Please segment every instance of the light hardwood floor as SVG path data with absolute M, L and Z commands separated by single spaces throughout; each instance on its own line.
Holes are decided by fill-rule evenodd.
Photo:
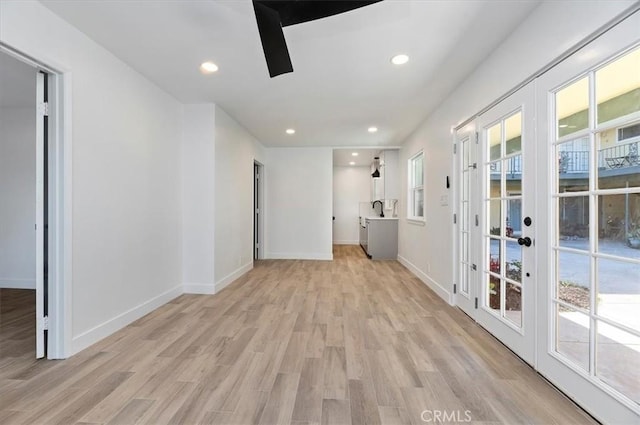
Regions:
M 99 343 L 65 361 L 37 361 L 21 357 L 0 359 L 0 423 L 5 424 L 164 424 L 425 424 L 438 411 L 478 424 L 578 424 L 595 423 L 521 361 L 458 310 L 447 305 L 396 261 L 368 261 L 357 246 L 336 246 L 332 262 L 296 261 L 260 261 L 249 273 L 215 296 L 183 295 Z
M 35 355 L 35 290 L 21 289 L 12 289 L 0 288 L 0 365 L 2 365 L 2 359 L 14 358 L 32 359 Z

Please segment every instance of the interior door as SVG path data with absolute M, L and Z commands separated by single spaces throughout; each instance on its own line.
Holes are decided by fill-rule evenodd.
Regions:
M 538 370 L 603 423 L 640 423 L 640 249 L 634 249 L 631 236 L 640 235 L 640 13 L 635 13 L 541 77 L 537 82 L 538 114 L 540 195 L 538 199 L 538 214 L 548 232 L 541 233 L 538 239 L 540 268 L 545 274 L 542 284 L 538 286 L 539 323 Z
M 476 119 L 479 136 L 479 178 L 475 179 L 476 185 L 473 189 L 481 194 L 479 226 L 480 235 L 475 247 L 477 252 L 481 253 L 477 270 L 477 289 L 478 305 L 474 318 L 484 327 L 530 364 L 535 365 L 535 283 L 536 279 L 535 260 L 535 219 L 534 215 L 535 179 L 535 108 L 534 85 L 532 82 Z M 521 232 L 514 232 L 513 222 L 522 223 Z
M 478 136 L 473 123 L 456 132 L 454 151 L 456 178 L 457 183 L 456 190 L 456 202 L 457 206 L 455 220 L 456 255 L 455 268 L 455 303 L 468 315 L 475 318 L 476 301 L 478 296 L 477 283 L 478 274 L 477 269 L 477 254 L 478 250 L 473 248 L 479 246 L 478 232 L 479 226 L 478 217 L 478 187 L 474 187 L 478 179 L 477 156 Z
M 45 74 L 38 72 L 36 76 L 36 102 L 37 108 L 36 117 L 36 213 L 34 230 L 35 234 L 36 260 L 36 319 L 36 358 L 43 358 L 45 354 L 45 332 L 46 328 L 45 315 L 45 266 L 44 250 L 46 230 L 45 225 L 45 165 L 46 121 Z

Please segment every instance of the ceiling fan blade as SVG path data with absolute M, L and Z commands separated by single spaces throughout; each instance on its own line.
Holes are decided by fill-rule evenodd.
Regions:
M 253 0 L 253 4 L 260 36 L 269 72 L 271 78 L 286 73 L 293 72 L 293 68 L 284 36 L 280 18 L 278 11 L 266 6 L 261 2 Z
M 334 0 L 328 1 L 306 0 L 283 1 L 277 0 L 271 1 L 269 0 L 263 0 L 263 3 L 274 9 L 278 10 L 283 28 L 284 27 L 319 19 L 343 13 L 382 1 L 383 0 Z
M 330 1 L 310 0 L 252 0 L 259 32 L 270 76 L 274 77 L 286 73 L 293 72 L 293 69 L 282 27 L 315 20 L 342 13 L 378 2 L 383 0 L 334 0 Z

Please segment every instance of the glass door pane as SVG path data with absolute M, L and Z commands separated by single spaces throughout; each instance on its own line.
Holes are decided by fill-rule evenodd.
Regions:
M 485 263 L 484 296 L 484 306 L 511 325 L 520 328 L 522 324 L 522 247 L 516 242 L 522 233 L 521 225 L 522 181 L 523 166 L 522 155 L 522 112 L 517 110 L 485 130 L 489 160 L 486 167 L 488 186 L 488 196 L 484 203 L 488 218 L 485 229 L 488 257 Z
M 636 48 L 558 89 L 554 95 L 556 116 L 552 155 L 557 159 L 553 194 L 555 236 L 552 245 L 554 259 L 555 291 L 551 291 L 552 315 L 555 323 L 552 348 L 564 362 L 580 369 L 597 385 L 611 389 L 630 402 L 638 404 L 640 397 L 640 162 L 637 152 L 640 141 L 640 48 Z
M 475 122 L 479 129 L 479 171 L 480 197 L 479 244 L 478 251 L 481 255 L 476 273 L 478 277 L 478 305 L 474 319 L 528 363 L 534 364 L 535 340 L 535 239 L 536 219 L 534 215 L 536 178 L 535 173 L 534 84 L 529 84 L 481 115 Z

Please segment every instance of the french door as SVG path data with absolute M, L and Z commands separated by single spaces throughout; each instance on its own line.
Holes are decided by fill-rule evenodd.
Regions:
M 469 315 L 474 317 L 478 290 L 476 286 L 477 272 L 477 251 L 478 229 L 475 223 L 475 218 L 477 214 L 478 197 L 476 188 L 472 187 L 477 179 L 478 172 L 477 167 L 477 134 L 473 123 L 456 132 L 456 150 L 458 154 L 454 156 L 456 161 L 457 179 L 459 183 L 457 199 L 457 205 L 456 226 L 455 235 L 459 249 L 457 249 L 456 273 L 458 277 L 456 287 L 456 304 Z
M 534 87 L 530 84 L 478 118 L 475 123 L 457 132 L 456 150 L 460 149 L 457 166 L 460 185 L 458 199 L 460 221 L 457 232 L 459 249 L 458 273 L 460 285 L 456 290 L 456 304 L 526 361 L 533 365 L 535 352 L 535 293 L 534 204 L 535 188 Z
M 632 238 L 640 227 L 640 13 L 636 13 L 539 78 L 537 82 L 539 167 L 541 190 L 538 207 L 539 224 L 546 230 L 538 236 L 540 281 L 538 292 L 539 327 L 538 370 L 604 423 L 640 423 L 640 250 L 633 247 Z
M 456 304 L 602 423 L 640 424 L 640 12 L 637 12 L 476 119 L 471 130 L 464 128 L 456 132 L 457 215 Z M 478 145 L 465 151 L 470 132 L 477 134 Z
M 535 194 L 535 104 L 533 84 L 529 84 L 478 118 L 479 148 L 480 189 L 479 220 L 481 261 L 478 267 L 479 306 L 475 318 L 483 326 L 502 341 L 528 363 L 534 364 L 535 334 L 535 238 L 534 198 Z

